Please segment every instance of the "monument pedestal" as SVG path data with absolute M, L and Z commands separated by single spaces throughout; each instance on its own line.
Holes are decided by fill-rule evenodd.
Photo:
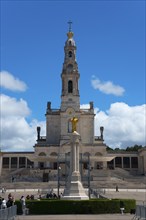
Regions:
M 79 145 L 80 135 L 75 131 L 74 131 L 71 136 L 71 153 L 70 170 L 70 174 L 67 185 L 64 191 L 64 195 L 63 195 L 62 199 L 73 200 L 88 200 L 89 198 L 85 192 L 85 190 L 81 182 L 81 178 L 79 170 Z
M 80 180 L 80 173 L 78 172 L 73 172 L 71 177 L 71 181 L 69 181 L 67 186 L 64 191 L 64 194 L 63 199 L 72 200 L 88 200 L 89 198 L 85 192 L 85 189 L 84 189 Z

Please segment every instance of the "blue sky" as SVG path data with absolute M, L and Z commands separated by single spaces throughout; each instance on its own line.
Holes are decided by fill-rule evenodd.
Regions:
M 85 106 L 89 101 L 93 101 L 96 110 L 95 125 L 95 134 L 98 135 L 98 129 L 100 125 L 104 125 L 105 129 L 105 140 L 107 144 L 113 147 L 125 147 L 134 144 L 140 144 L 145 145 L 145 102 L 146 104 L 145 79 L 145 1 L 55 1 L 3 1 L 1 3 L 1 77 L 2 113 L 3 119 L 1 124 L 2 130 L 1 136 L 2 140 L 1 148 L 5 150 L 22 150 L 26 147 L 29 151 L 32 149 L 32 143 L 35 142 L 35 127 L 39 124 L 45 125 L 45 114 L 47 101 L 52 101 L 52 108 L 60 108 L 61 82 L 61 76 L 62 66 L 64 59 L 64 45 L 67 38 L 66 34 L 68 30 L 68 21 L 73 20 L 72 29 L 74 33 L 74 37 L 77 47 L 77 59 L 80 75 L 79 87 L 80 89 L 80 103 Z M 114 122 L 118 114 L 117 120 L 123 118 L 120 124 L 122 128 Z M 20 134 L 20 130 L 26 126 L 26 135 Z M 27 136 L 29 140 L 28 145 L 24 147 L 24 142 Z M 21 126 L 16 124 L 19 121 L 18 114 L 23 122 Z M 14 124 L 19 131 L 13 134 Z M 118 131 L 118 136 L 115 132 L 116 126 L 120 127 Z M 17 89 L 17 83 L 21 85 Z M 9 111 L 6 109 L 9 104 Z M 123 111 L 124 116 L 120 116 Z M 14 118 L 16 123 L 12 123 Z M 129 130 L 134 132 L 129 134 Z M 43 131 L 45 134 L 45 127 Z

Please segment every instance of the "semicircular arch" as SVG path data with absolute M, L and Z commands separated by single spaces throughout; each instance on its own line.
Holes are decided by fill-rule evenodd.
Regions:
M 40 156 L 46 156 L 46 153 L 45 152 L 41 152 L 37 155 Z

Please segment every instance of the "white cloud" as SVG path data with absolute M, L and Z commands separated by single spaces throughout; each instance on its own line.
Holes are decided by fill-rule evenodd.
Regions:
M 109 146 L 114 148 L 117 147 L 123 148 L 128 146 L 132 146 L 135 144 L 146 145 L 145 141 L 146 139 L 145 135 L 146 133 L 146 126 L 145 122 L 146 118 L 146 105 L 136 106 L 129 106 L 124 103 L 113 103 L 110 107 L 106 112 L 98 110 L 100 109 L 95 107 L 95 114 L 96 112 L 95 121 L 95 135 L 100 135 L 100 126 L 104 126 L 104 137 L 105 143 Z M 28 123 L 27 116 L 28 118 L 31 112 L 28 106 L 26 101 L 22 99 L 18 100 L 2 94 L 1 97 L 1 133 L 1 140 L 0 144 L 3 151 L 33 151 L 33 147 L 36 142 L 37 136 L 36 127 L 39 126 L 41 127 L 41 135 L 46 135 L 46 121 L 39 121 L 35 119 Z M 89 104 L 85 104 L 81 107 L 85 109 L 89 108 Z
M 80 107 L 80 109 L 85 109 L 83 110 L 90 109 L 90 104 L 81 104 Z M 100 109 L 96 107 L 95 109 L 93 106 L 94 110 L 94 114 L 96 114 L 99 110 Z
M 106 94 L 112 94 L 116 96 L 122 96 L 125 90 L 124 89 L 124 88 L 118 85 L 114 85 L 113 82 L 109 81 L 105 82 L 101 82 L 99 79 L 94 76 L 92 76 L 92 78 L 91 83 L 93 88 L 98 90 Z
M 104 137 L 105 143 L 109 146 L 114 148 L 117 147 L 123 148 L 128 146 L 132 146 L 136 144 L 145 146 L 146 144 L 146 106 L 145 104 L 140 106 L 128 106 L 127 104 L 123 103 L 115 103 L 111 104 L 110 108 L 107 112 L 103 112 L 101 111 L 97 112 L 95 119 L 95 134 L 99 136 L 99 128 L 100 126 L 104 126 Z
M 89 109 L 90 107 L 90 105 L 88 104 L 81 104 L 80 107 L 82 109 Z
M 14 98 L 8 96 L 3 94 L 0 95 L 1 111 L 1 116 L 4 117 L 12 117 L 16 115 L 19 117 L 24 117 L 30 114 L 30 110 L 27 105 L 27 102 L 25 100 L 21 99 L 19 101 Z
M 6 71 L 1 71 L 0 74 L 0 86 L 6 89 L 13 91 L 26 91 L 27 87 L 27 85 L 22 81 L 17 78 L 16 78 L 10 73 Z
M 33 150 L 33 147 L 36 141 L 37 135 L 36 129 L 37 125 L 42 127 L 41 135 L 45 135 L 45 122 L 39 122 L 36 120 L 34 120 L 29 123 L 26 118 L 26 117 L 30 115 L 30 110 L 27 104 L 27 102 L 21 99 L 19 100 L 14 99 L 16 98 L 12 98 L 3 94 L 2 94 L 0 98 L 1 98 L 1 140 L 0 144 L 3 151 L 28 151 Z

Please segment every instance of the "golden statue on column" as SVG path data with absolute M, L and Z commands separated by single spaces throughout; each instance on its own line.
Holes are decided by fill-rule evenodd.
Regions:
M 78 118 L 74 117 L 71 119 L 72 125 L 72 132 L 77 131 L 77 126 Z

